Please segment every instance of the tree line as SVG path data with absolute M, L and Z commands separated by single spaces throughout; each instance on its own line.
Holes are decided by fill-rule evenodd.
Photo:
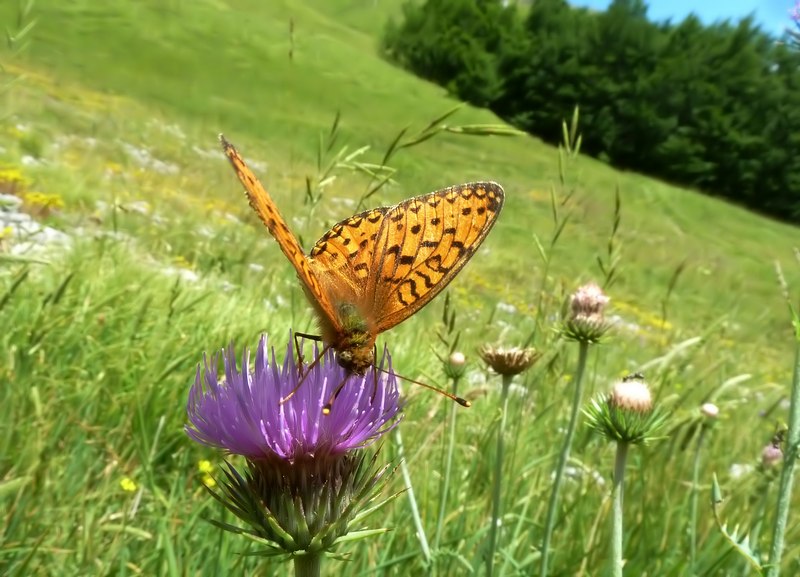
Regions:
M 442 85 L 463 100 L 490 109 L 514 125 L 555 144 L 561 138 L 561 120 L 570 116 L 575 106 L 581 107 L 582 150 L 615 166 L 648 174 L 676 183 L 691 186 L 785 220 L 797 222 L 800 211 L 800 50 L 769 36 L 748 17 L 735 24 L 727 21 L 705 26 L 693 15 L 677 23 L 648 21 L 643 0 L 615 0 L 605 12 L 571 8 L 565 0 L 537 0 L 526 10 L 503 0 L 429 0 L 405 4 L 401 20 L 387 23 L 382 44 L 386 56 L 418 75 Z

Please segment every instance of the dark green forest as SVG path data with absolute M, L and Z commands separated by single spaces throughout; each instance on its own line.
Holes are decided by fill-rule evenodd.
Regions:
M 536 0 L 530 7 L 504 6 L 501 0 L 430 0 L 406 3 L 401 19 L 387 23 L 382 48 L 389 59 L 425 78 L 442 85 L 459 98 L 491 110 L 514 125 L 551 143 L 560 141 L 562 120 L 571 116 L 574 106 L 580 109 L 584 152 L 616 166 L 695 188 L 790 222 L 800 217 L 800 52 L 788 38 L 781 40 L 769 36 L 750 19 L 705 25 L 692 15 L 679 22 L 650 22 L 642 0 L 615 0 L 606 12 L 573 8 L 564 0 Z

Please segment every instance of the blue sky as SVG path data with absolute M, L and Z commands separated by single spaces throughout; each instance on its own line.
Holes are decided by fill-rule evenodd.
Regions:
M 795 4 L 795 0 L 699 0 L 644 0 L 649 7 L 648 16 L 650 20 L 659 21 L 670 18 L 675 22 L 682 20 L 689 12 L 694 12 L 704 23 L 709 24 L 717 20 L 731 19 L 734 23 L 749 14 L 753 13 L 762 29 L 774 35 L 780 35 L 786 27 L 790 25 L 789 12 Z M 610 0 L 569 0 L 574 6 L 585 6 L 603 10 L 610 4 Z

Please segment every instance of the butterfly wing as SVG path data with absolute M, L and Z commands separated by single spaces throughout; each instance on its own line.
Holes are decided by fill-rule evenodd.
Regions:
M 503 189 L 495 183 L 482 182 L 459 185 L 407 200 L 395 206 L 368 210 L 338 223 L 317 242 L 308 259 L 266 190 L 233 146 L 220 135 L 223 148 L 245 190 L 250 204 L 294 267 L 319 315 L 328 341 L 336 341 L 343 346 L 353 346 L 353 334 L 363 341 L 363 348 L 369 348 L 376 334 L 397 325 L 428 303 L 450 282 L 472 256 L 493 226 L 504 202 Z
M 322 318 L 323 325 L 327 322 L 330 328 L 336 331 L 342 329 L 329 297 L 315 273 L 309 260 L 304 254 L 302 248 L 266 190 L 247 165 L 233 145 L 220 135 L 220 139 L 224 151 L 244 188 L 251 207 L 278 243 L 282 251 L 294 267 L 310 298 Z
M 365 306 L 374 313 L 376 332 L 382 332 L 398 324 L 419 310 L 441 292 L 470 259 L 494 225 L 503 205 L 505 195 L 501 186 L 492 182 L 476 182 L 450 187 L 425 195 L 409 199 L 386 211 L 377 237 L 365 294 Z
M 376 243 L 385 215 L 392 208 L 382 207 L 360 213 L 338 223 L 316 242 L 310 253 L 311 263 L 319 277 L 327 275 L 330 280 L 325 284 L 338 286 L 341 294 L 336 295 L 337 298 L 359 306 L 363 305 L 376 247 Z
M 504 202 L 504 191 L 498 184 L 489 181 L 459 185 L 407 200 L 393 207 L 384 207 L 363 212 L 338 223 L 314 245 L 310 260 L 316 275 L 327 288 L 333 302 L 352 304 L 376 334 L 395 326 L 416 312 L 436 296 L 456 275 L 476 251 L 493 226 Z

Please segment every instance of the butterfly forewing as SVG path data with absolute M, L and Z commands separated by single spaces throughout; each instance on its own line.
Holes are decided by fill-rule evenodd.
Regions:
M 387 212 L 378 237 L 366 297 L 375 313 L 374 321 L 378 332 L 391 328 L 416 312 L 436 296 L 457 274 L 478 248 L 494 224 L 503 204 L 504 194 L 500 186 L 489 181 L 455 186 L 405 201 Z
M 227 156 L 246 192 L 250 205 L 278 243 L 282 251 L 294 267 L 301 281 L 320 314 L 324 315 L 329 325 L 335 329 L 339 329 L 340 325 L 337 316 L 318 279 L 311 269 L 311 263 L 304 254 L 302 248 L 278 210 L 271 197 L 255 175 L 251 171 L 235 148 L 220 134 L 220 141 Z

